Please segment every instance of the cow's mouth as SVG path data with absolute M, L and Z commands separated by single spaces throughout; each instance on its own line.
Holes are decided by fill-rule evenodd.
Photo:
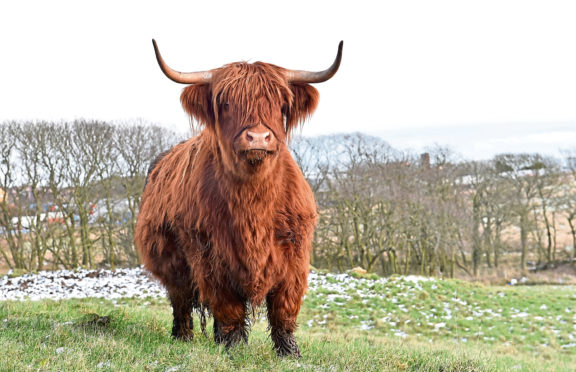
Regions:
M 268 156 L 274 155 L 277 151 L 273 151 L 264 149 L 252 149 L 250 150 L 244 150 L 242 153 L 245 157 L 248 162 L 252 165 L 258 165 L 262 163 Z

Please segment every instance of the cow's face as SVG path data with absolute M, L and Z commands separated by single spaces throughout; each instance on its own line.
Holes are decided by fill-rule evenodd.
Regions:
M 287 82 L 282 68 L 272 65 L 258 62 L 253 64 L 241 63 L 232 64 L 213 71 L 213 76 L 210 84 L 190 86 L 184 89 L 181 99 L 186 111 L 215 135 L 223 162 L 227 169 L 242 177 L 270 172 L 278 161 L 278 154 L 293 128 L 313 112 L 318 102 L 318 94 L 316 89 L 307 84 L 291 84 Z
M 215 70 L 182 73 L 172 69 L 164 61 L 158 49 L 156 42 L 152 39 L 157 60 L 161 69 L 168 78 L 178 83 L 193 84 L 185 88 L 181 96 L 181 101 L 184 108 L 197 122 L 204 126 L 217 142 L 218 153 L 228 171 L 242 177 L 265 173 L 272 168 L 278 160 L 276 155 L 282 152 L 286 140 L 294 128 L 312 114 L 318 104 L 318 92 L 308 83 L 319 83 L 329 80 L 338 70 L 342 56 L 343 41 L 340 42 L 336 58 L 328 69 L 318 72 L 285 69 L 271 64 L 257 62 L 253 64 L 243 63 L 234 63 Z
M 246 118 L 238 104 L 228 101 L 218 104 L 218 117 L 215 128 L 221 149 L 225 152 L 232 155 L 236 168 L 241 168 L 245 172 L 255 172 L 268 163 L 274 163 L 282 140 L 285 136 L 280 109 L 274 110 L 264 119 L 256 115 Z

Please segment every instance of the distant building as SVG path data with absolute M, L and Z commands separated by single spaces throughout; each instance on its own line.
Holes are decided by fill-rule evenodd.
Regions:
M 428 153 L 422 153 L 420 156 L 420 166 L 425 169 L 430 169 L 430 154 Z

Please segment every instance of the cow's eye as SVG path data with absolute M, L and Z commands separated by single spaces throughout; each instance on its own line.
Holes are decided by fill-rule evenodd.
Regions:
M 226 111 L 229 109 L 229 104 L 227 101 L 222 103 L 221 104 L 220 106 L 221 110 Z

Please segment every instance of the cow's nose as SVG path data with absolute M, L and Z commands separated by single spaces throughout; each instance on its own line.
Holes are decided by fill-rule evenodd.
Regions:
M 266 149 L 270 143 L 271 139 L 270 131 L 259 133 L 261 132 L 246 131 L 246 138 L 249 142 L 250 148 L 257 149 Z

